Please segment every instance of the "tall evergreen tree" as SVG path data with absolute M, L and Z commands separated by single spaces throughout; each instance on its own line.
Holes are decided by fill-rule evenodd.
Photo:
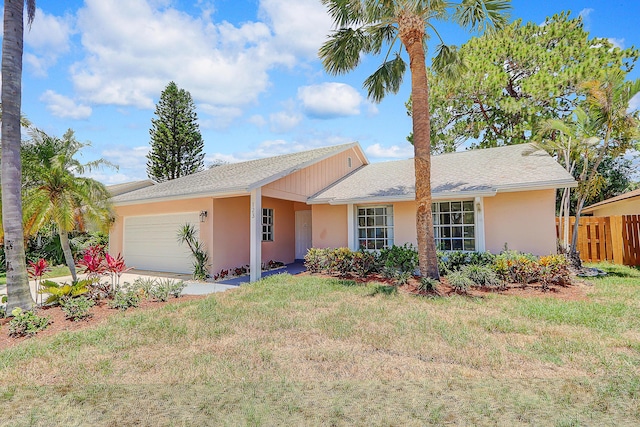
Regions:
M 195 105 L 189 92 L 179 88 L 174 82 L 170 82 L 162 93 L 155 111 L 156 118 L 152 119 L 152 126 L 150 130 L 151 142 L 151 150 L 147 156 L 147 173 L 150 178 L 160 182 L 174 179 L 191 174 L 203 169 L 204 165 L 204 142 L 200 133 L 195 110 Z

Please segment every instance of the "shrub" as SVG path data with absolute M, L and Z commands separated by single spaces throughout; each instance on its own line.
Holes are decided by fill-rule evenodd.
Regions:
M 150 289 L 149 296 L 153 299 L 160 302 L 166 302 L 169 298 L 170 292 L 170 288 L 164 283 L 158 283 Z
M 506 250 L 495 257 L 493 268 L 503 281 L 512 283 L 516 283 L 525 285 L 537 281 L 539 277 L 539 265 L 535 256 L 528 254 L 520 253 L 516 251 Z
M 540 257 L 538 261 L 539 267 L 539 279 L 544 290 L 548 289 L 549 285 L 553 285 L 566 286 L 572 283 L 569 268 L 569 261 L 565 255 L 560 254 L 558 255 L 552 255 Z
M 453 251 L 441 252 L 443 251 L 438 251 L 438 267 L 441 275 L 446 275 L 450 272 L 457 271 L 466 265 L 474 265 L 489 266 L 493 264 L 495 256 L 489 252 L 475 252 Z
M 84 296 L 80 296 L 75 298 L 71 298 L 61 301 L 61 306 L 62 310 L 65 314 L 66 319 L 76 321 L 87 319 L 93 315 L 89 311 L 90 308 L 95 305 L 94 301 Z
M 157 280 L 149 277 L 144 278 L 140 277 L 135 279 L 131 287 L 132 287 L 138 294 L 150 299 L 151 289 L 157 285 Z
M 312 273 L 319 273 L 323 271 L 326 264 L 326 251 L 323 249 L 314 248 L 310 248 L 305 255 L 304 260 L 304 264 L 306 269 Z
M 470 264 L 461 267 L 460 272 L 474 282 L 474 284 L 483 287 L 500 287 L 502 283 L 496 272 L 491 267 L 477 264 Z
M 140 297 L 132 288 L 127 290 L 119 290 L 115 292 L 113 299 L 109 304 L 110 308 L 118 309 L 124 311 L 130 308 L 134 307 L 138 307 L 140 302 Z
M 397 269 L 403 272 L 414 272 L 418 266 L 418 254 L 416 249 L 410 244 L 405 244 L 402 246 L 398 246 L 394 245 L 390 248 L 385 248 L 380 251 L 380 261 L 384 267 Z
M 470 260 L 468 252 L 458 251 L 450 251 L 446 252 L 441 252 L 442 257 L 442 261 L 447 272 L 452 272 L 459 271 L 462 266 L 469 264 Z
M 454 290 L 458 292 L 466 293 L 470 287 L 474 285 L 474 282 L 469 278 L 461 271 L 456 271 L 449 273 L 446 277 L 449 283 Z
M 409 271 L 403 271 L 397 270 L 395 275 L 394 278 L 396 282 L 397 285 L 403 285 L 407 284 L 409 280 L 413 275 L 413 273 Z
M 70 284 L 66 283 L 67 282 L 60 284 L 50 280 L 46 280 L 41 283 L 41 289 L 37 292 L 49 295 L 44 304 L 56 305 L 61 303 L 61 301 L 67 299 L 75 297 L 88 293 L 91 285 L 99 281 L 98 277 L 88 277 L 90 278 L 75 281 Z
M 172 281 L 169 285 L 169 293 L 175 298 L 179 298 L 182 294 L 182 292 L 187 285 L 184 281 Z
M 353 255 L 353 252 L 347 248 L 343 247 L 341 248 L 337 248 L 329 253 L 330 266 L 330 270 L 337 273 L 343 277 L 347 275 L 351 270 L 351 267 Z
M 370 252 L 362 250 L 353 253 L 352 258 L 352 269 L 358 277 L 363 278 L 379 270 L 379 264 L 377 254 L 374 252 Z
M 36 334 L 40 331 L 46 329 L 50 322 L 50 318 L 39 316 L 32 311 L 24 311 L 18 307 L 12 310 L 12 314 L 14 317 L 9 323 L 9 336 L 13 337 L 32 336 Z
M 421 292 L 435 292 L 439 283 L 440 282 L 436 280 L 429 277 L 421 277 L 418 286 L 418 290 Z
M 87 286 L 88 290 L 84 295 L 95 302 L 109 297 L 112 295 L 111 288 L 111 284 L 106 282 L 102 282 L 95 280 Z

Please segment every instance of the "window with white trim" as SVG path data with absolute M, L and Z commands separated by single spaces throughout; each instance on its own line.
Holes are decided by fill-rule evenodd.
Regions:
M 274 222 L 273 220 L 274 216 L 274 212 L 272 208 L 262 208 L 262 241 L 273 241 L 273 226 Z
M 449 251 L 455 250 L 476 251 L 476 230 L 474 200 L 467 200 L 465 201 L 458 201 L 436 202 L 432 204 L 434 231 L 436 247 L 438 250 Z
M 393 246 L 394 231 L 393 206 L 361 206 L 357 208 L 357 216 L 356 220 L 357 226 L 357 238 L 358 248 L 363 249 L 381 249 Z

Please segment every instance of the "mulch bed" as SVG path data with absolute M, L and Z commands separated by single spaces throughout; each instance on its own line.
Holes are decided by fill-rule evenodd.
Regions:
M 588 298 L 586 293 L 590 286 L 574 278 L 574 284 L 566 286 L 550 286 L 548 290 L 545 290 L 540 283 L 531 283 L 525 286 L 518 284 L 507 284 L 504 289 L 472 288 L 467 293 L 463 294 L 455 290 L 450 286 L 445 277 L 441 278 L 436 292 L 429 293 L 421 292 L 418 288 L 419 281 L 415 278 L 410 278 L 407 284 L 398 286 L 392 279 L 387 278 L 380 274 L 371 275 L 366 278 L 362 278 L 354 276 L 340 277 L 317 273 L 304 272 L 300 275 L 308 275 L 320 277 L 337 278 L 348 280 L 352 280 L 358 283 L 375 282 L 397 287 L 399 292 L 418 295 L 428 295 L 444 297 L 452 295 L 464 295 L 471 297 L 482 297 L 488 294 L 511 295 L 525 297 L 545 297 L 556 298 L 564 300 L 584 300 Z
M 51 307 L 45 307 L 37 309 L 36 313 L 41 316 L 45 316 L 50 318 L 50 323 L 48 327 L 33 337 L 21 337 L 15 338 L 9 336 L 9 329 L 8 324 L 11 318 L 0 318 L 0 349 L 9 348 L 21 342 L 31 339 L 55 335 L 64 331 L 77 331 L 98 325 L 105 322 L 108 317 L 124 313 L 121 310 L 109 308 L 107 301 L 101 301 L 90 309 L 92 316 L 86 320 L 75 321 L 65 320 L 65 315 L 59 306 Z M 165 302 L 159 302 L 147 300 L 141 300 L 139 307 L 127 310 L 128 312 L 132 311 L 147 310 L 153 308 L 160 307 L 169 303 L 202 299 L 206 297 L 205 295 L 185 295 L 178 299 L 172 298 Z
M 45 307 L 37 310 L 38 315 L 50 317 L 51 322 L 45 330 L 40 332 L 34 337 L 26 337 L 14 338 L 9 336 L 8 318 L 0 319 L 0 349 L 8 348 L 26 340 L 54 335 L 64 331 L 77 331 L 98 325 L 105 322 L 107 318 L 123 313 L 119 310 L 109 308 L 107 302 L 103 301 L 91 308 L 92 317 L 86 320 L 76 321 L 65 320 L 65 315 L 60 307 Z M 504 289 L 498 290 L 472 289 L 464 295 L 476 298 L 481 298 L 491 293 L 524 297 L 541 297 L 556 298 L 564 300 L 584 300 L 588 298 L 586 292 L 589 286 L 582 282 L 574 280 L 574 284 L 562 287 L 557 286 L 545 291 L 539 283 L 533 283 L 526 286 L 518 285 L 509 285 Z M 436 292 L 429 294 L 418 291 L 418 279 L 410 278 L 407 284 L 398 286 L 391 280 L 381 275 L 372 275 L 365 279 L 354 277 L 346 277 L 341 279 L 353 280 L 359 283 L 376 282 L 397 287 L 399 292 L 418 295 L 428 295 L 444 297 L 459 294 L 447 283 L 446 278 L 442 278 Z M 171 302 L 196 300 L 205 298 L 205 295 L 189 295 L 176 299 L 172 298 L 166 302 L 158 302 L 146 300 L 141 301 L 140 306 L 129 310 L 145 310 L 165 305 Z M 331 278 L 333 276 L 306 272 L 300 274 Z

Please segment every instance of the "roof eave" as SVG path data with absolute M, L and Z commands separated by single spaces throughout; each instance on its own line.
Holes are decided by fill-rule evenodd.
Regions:
M 142 198 L 138 199 L 121 201 L 112 201 L 113 205 L 117 207 L 120 206 L 125 206 L 149 203 L 167 202 L 197 198 L 208 197 L 215 198 L 244 196 L 250 193 L 246 188 L 239 188 L 237 189 L 230 189 L 219 192 L 203 192 L 161 197 Z
M 552 180 L 526 183 L 506 184 L 497 186 L 497 190 L 500 192 L 514 192 L 523 191 L 544 190 L 564 188 L 574 188 L 579 185 L 575 179 L 566 179 L 564 180 Z

